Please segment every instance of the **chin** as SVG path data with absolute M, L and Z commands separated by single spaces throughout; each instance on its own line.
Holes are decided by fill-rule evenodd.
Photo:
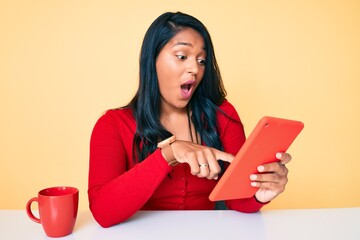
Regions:
M 189 102 L 189 100 L 183 101 L 185 100 L 182 101 L 177 104 L 176 105 L 175 107 L 179 109 L 183 109 L 187 107 Z

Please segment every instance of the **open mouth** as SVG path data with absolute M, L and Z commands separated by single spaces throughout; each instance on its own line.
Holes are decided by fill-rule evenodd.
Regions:
M 190 98 L 195 85 L 195 81 L 193 80 L 189 80 L 191 81 L 188 81 L 181 85 L 181 92 L 183 96 L 183 97 L 188 98 Z
M 190 90 L 193 84 L 184 84 L 180 86 L 182 87 L 181 88 L 184 93 L 188 93 Z

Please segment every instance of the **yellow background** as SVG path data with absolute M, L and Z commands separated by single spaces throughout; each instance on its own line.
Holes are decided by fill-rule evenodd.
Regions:
M 212 36 L 229 99 L 236 107 L 244 123 L 248 135 L 262 116 L 267 115 L 302 120 L 305 124 L 304 130 L 289 150 L 294 159 L 288 166 L 290 170 L 287 190 L 269 205 L 268 209 L 346 207 L 360 206 L 360 82 L 360 1 L 287 0 L 241 1 L 175 1 L 165 0 L 139 1 L 109 1 L 38 0 L 26 1 L 0 0 L 0 202 L 0 209 L 24 209 L 27 200 L 36 195 L 38 190 L 53 185 L 71 185 L 80 188 L 80 209 L 88 209 L 87 196 L 88 148 L 91 131 L 98 117 L 107 109 L 127 104 L 134 94 L 138 84 L 138 59 L 141 42 L 145 32 L 153 20 L 163 12 L 179 10 L 196 16 L 207 26 Z

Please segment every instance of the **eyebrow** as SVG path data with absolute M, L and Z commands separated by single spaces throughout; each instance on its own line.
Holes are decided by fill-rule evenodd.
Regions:
M 193 47 L 194 46 L 190 43 L 184 42 L 179 42 L 175 43 L 172 47 L 174 47 L 180 45 Z M 206 50 L 206 48 L 204 47 L 201 49 Z
M 192 48 L 193 45 L 191 43 L 183 42 L 178 42 L 173 45 L 174 46 L 180 45 L 191 46 Z

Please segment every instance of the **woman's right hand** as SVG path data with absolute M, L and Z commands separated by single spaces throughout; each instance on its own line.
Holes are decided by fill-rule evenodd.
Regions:
M 187 141 L 177 140 L 171 144 L 171 147 L 174 158 L 180 163 L 188 163 L 191 169 L 191 173 L 201 178 L 213 179 L 217 180 L 218 175 L 221 171 L 220 165 L 218 164 L 218 160 L 225 161 L 231 163 L 234 158 L 232 154 L 227 153 L 214 148 L 189 142 Z

